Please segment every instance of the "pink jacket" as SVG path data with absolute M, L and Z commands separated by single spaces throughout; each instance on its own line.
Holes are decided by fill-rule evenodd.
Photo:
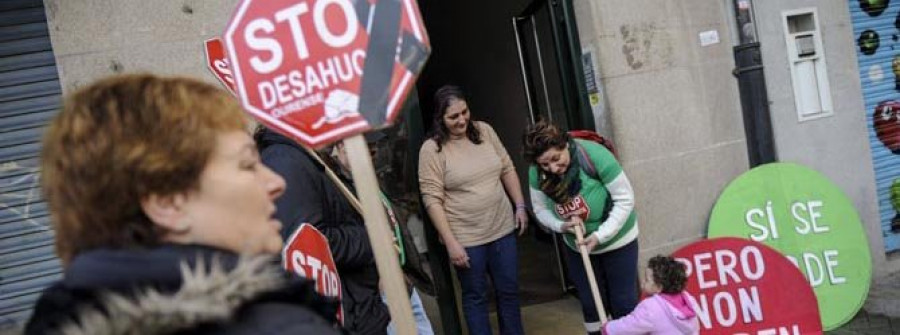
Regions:
M 691 306 L 688 292 L 673 295 L 665 294 L 656 294 L 642 301 L 633 312 L 626 316 L 606 323 L 603 327 L 603 333 L 609 335 L 649 334 L 654 335 L 699 334 L 699 324 L 696 314 Z

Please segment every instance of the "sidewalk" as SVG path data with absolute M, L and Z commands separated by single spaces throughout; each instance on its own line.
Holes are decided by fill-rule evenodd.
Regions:
M 826 333 L 830 335 L 868 335 L 895 334 L 900 335 L 900 273 L 896 273 L 874 283 L 870 289 L 868 298 L 864 306 L 850 322 L 835 330 Z M 580 306 L 576 298 L 566 297 L 562 299 L 546 303 L 522 307 L 523 321 L 527 334 L 542 335 L 583 334 L 583 327 L 581 323 Z M 435 327 L 436 334 L 441 334 L 440 323 L 436 310 L 437 306 L 432 297 L 422 296 Z M 496 320 L 492 312 L 491 321 L 496 330 Z
M 868 298 L 860 312 L 849 323 L 838 329 L 827 333 L 836 335 L 877 334 L 900 334 L 900 273 L 896 273 L 874 283 L 870 289 Z

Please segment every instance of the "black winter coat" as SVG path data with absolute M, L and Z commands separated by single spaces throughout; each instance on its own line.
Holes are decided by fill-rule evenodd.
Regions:
M 24 334 L 340 334 L 333 326 L 337 304 L 316 294 L 312 282 L 288 274 L 281 270 L 274 257 L 241 257 L 229 252 L 201 246 L 183 245 L 165 245 L 152 249 L 127 250 L 101 249 L 85 252 L 75 257 L 65 271 L 64 279 L 44 291 L 26 327 Z
M 343 296 L 342 303 L 345 315 L 344 327 L 353 334 L 384 334 L 391 317 L 386 306 L 382 301 L 378 285 L 379 279 L 372 250 L 363 219 L 324 172 L 324 167 L 293 141 L 270 130 L 264 130 L 256 138 L 262 160 L 266 165 L 284 178 L 286 182 L 286 192 L 276 200 L 276 216 L 282 223 L 281 235 L 286 241 L 302 223 L 310 223 L 323 233 L 328 240 L 341 280 Z M 345 180 L 346 185 L 353 185 Z

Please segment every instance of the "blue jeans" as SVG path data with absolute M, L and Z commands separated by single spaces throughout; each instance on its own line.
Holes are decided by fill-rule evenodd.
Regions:
M 429 319 L 426 313 L 420 297 L 414 287 L 410 297 L 410 301 L 418 335 L 433 335 L 434 333 Z M 388 324 L 387 331 L 386 329 L 388 335 L 396 335 L 396 330 L 393 321 Z M 381 294 L 383 303 L 387 304 L 386 295 L 382 292 Z
M 517 269 L 517 253 L 516 238 L 513 232 L 501 238 L 482 245 L 465 248 L 469 260 L 470 268 L 466 269 L 457 267 L 456 271 L 461 286 L 463 310 L 470 335 L 488 335 L 492 334 L 488 316 L 488 297 L 487 274 L 491 279 L 497 300 L 498 320 L 501 335 L 517 335 L 524 334 L 521 317 L 518 294 Z
M 612 319 L 617 319 L 630 313 L 638 303 L 637 274 L 638 242 L 635 240 L 618 249 L 596 255 L 589 256 L 605 311 L 612 314 Z M 588 331 L 599 331 L 599 319 L 580 253 L 579 253 L 566 246 L 566 258 L 569 276 L 577 291 L 578 297 L 581 302 L 585 325 Z

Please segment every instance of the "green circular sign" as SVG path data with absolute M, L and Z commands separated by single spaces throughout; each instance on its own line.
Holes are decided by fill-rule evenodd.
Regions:
M 868 242 L 858 214 L 849 198 L 832 182 L 816 171 L 800 165 L 787 163 L 774 163 L 757 167 L 739 177 L 728 185 L 716 203 L 710 218 L 708 238 L 729 236 L 746 238 L 771 246 L 786 256 L 800 269 L 812 286 L 817 297 L 824 330 L 832 330 L 849 321 L 863 305 L 869 289 L 872 270 Z M 784 303 L 790 304 L 789 298 L 785 297 Z

